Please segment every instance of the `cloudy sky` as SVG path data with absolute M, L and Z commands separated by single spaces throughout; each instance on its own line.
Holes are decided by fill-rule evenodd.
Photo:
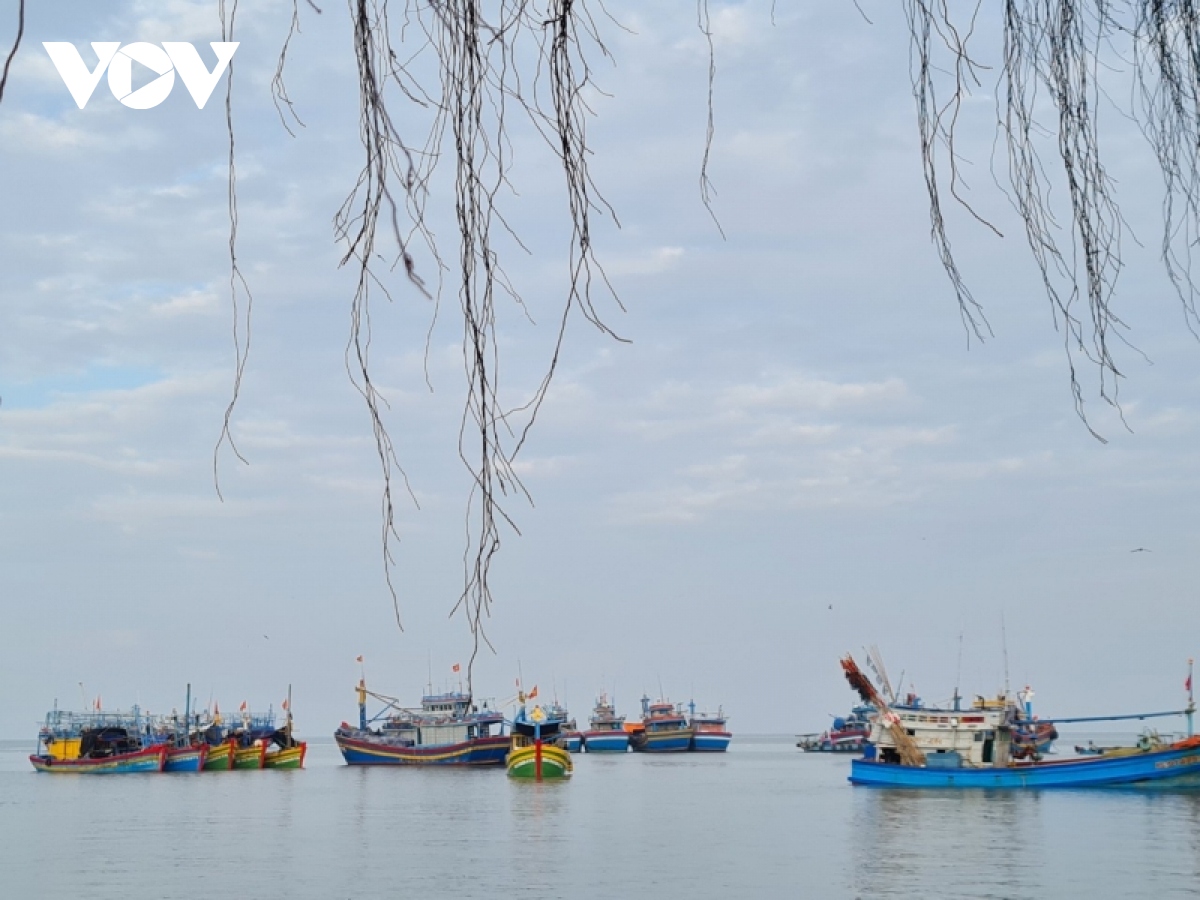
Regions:
M 952 213 L 954 247 L 996 334 L 985 345 L 968 339 L 929 237 L 902 20 L 893 3 L 828 4 L 712 3 L 718 70 L 711 173 L 724 240 L 700 202 L 708 53 L 691 2 L 617 2 L 599 24 L 615 61 L 596 64 L 593 175 L 621 219 L 599 221 L 594 239 L 626 311 L 602 300 L 601 313 L 629 344 L 573 321 L 561 368 L 518 468 L 535 503 L 509 503 L 522 535 L 507 533 L 494 570 L 493 647 L 477 664 L 477 694 L 507 700 L 518 672 L 583 713 L 603 688 L 630 714 L 642 692 L 727 710 L 734 731 L 787 733 L 820 729 L 854 700 L 837 668 L 839 654 L 878 644 L 893 674 L 932 700 L 1032 683 L 1045 714 L 1076 715 L 1182 706 L 1187 659 L 1200 648 L 1195 592 L 1199 349 L 1156 258 L 1161 180 L 1138 132 L 1107 109 L 1105 146 L 1129 223 L 1117 306 L 1138 350 L 1119 349 L 1125 425 L 1095 397 L 1093 373 L 1083 372 L 1097 442 L 1074 415 L 1061 339 L 1006 198 L 993 181 L 995 104 L 987 81 L 967 108 L 962 149 L 971 196 L 1005 237 Z M 397 630 L 379 559 L 379 475 L 369 418 L 344 369 L 353 274 L 339 268 L 331 221 L 362 165 L 348 17 L 340 4 L 305 7 L 286 75 L 303 127 L 291 138 L 273 108 L 269 86 L 293 4 L 271 0 L 238 11 L 235 100 L 241 265 L 254 295 L 253 344 L 233 430 L 248 466 L 222 455 L 220 501 L 211 462 L 233 378 L 223 89 L 200 111 L 180 86 L 156 109 L 126 109 L 102 83 L 80 111 L 40 44 L 71 40 L 94 65 L 88 41 L 196 41 L 221 39 L 214 0 L 34 3 L 0 115 L 0 737 L 30 737 L 46 708 L 102 697 L 106 706 L 181 707 L 187 682 L 203 702 L 277 704 L 292 684 L 300 731 L 323 735 L 354 714 L 355 656 L 364 654 L 371 687 L 415 701 L 428 678 L 445 688 L 471 648 L 465 621 L 448 615 L 461 590 L 464 514 L 470 483 L 455 449 L 465 390 L 457 299 L 447 286 L 439 314 L 398 275 L 373 313 L 375 376 L 390 405 L 387 421 L 420 506 L 401 505 L 395 574 L 406 631 Z M 517 163 L 503 209 L 529 248 L 508 261 L 530 315 L 508 302 L 499 310 L 505 398 L 522 403 L 543 368 L 566 281 L 566 200 L 553 159 L 522 123 L 513 127 Z M 429 220 L 453 258 L 451 193 L 436 181 Z M 16 2 L 1 0 L 0 46 L 12 41 Z

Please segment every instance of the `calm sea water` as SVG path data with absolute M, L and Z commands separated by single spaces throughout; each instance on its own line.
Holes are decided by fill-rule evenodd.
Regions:
M 101 777 L 35 775 L 27 761 L 28 743 L 0 743 L 0 897 L 159 900 L 221 897 L 342 898 L 464 898 L 514 896 L 555 898 L 992 897 L 996 898 L 1200 896 L 1200 792 L 1070 791 L 1035 793 L 898 791 L 850 787 L 847 758 L 800 753 L 788 737 L 737 738 L 727 755 L 580 756 L 570 783 L 515 783 L 502 772 L 345 768 L 332 742 L 311 742 L 307 770 Z

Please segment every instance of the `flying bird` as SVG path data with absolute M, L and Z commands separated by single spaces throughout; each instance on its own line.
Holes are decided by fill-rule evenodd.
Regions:
M 1147 548 L 1140 547 L 1130 551 L 1131 553 L 1148 552 L 1153 552 Z

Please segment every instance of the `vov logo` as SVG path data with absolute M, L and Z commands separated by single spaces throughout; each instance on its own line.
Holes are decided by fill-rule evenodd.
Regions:
M 90 71 L 75 46 L 69 42 L 43 42 L 43 45 L 79 108 L 84 108 L 107 69 L 109 89 L 121 104 L 134 109 L 149 109 L 162 103 L 172 91 L 177 72 L 198 107 L 202 109 L 228 66 L 240 42 L 209 42 L 218 60 L 210 72 L 192 44 L 185 42 L 162 42 L 161 46 L 145 42 L 134 42 L 123 46 L 118 42 L 90 42 L 100 62 Z M 159 77 L 133 91 L 133 66 L 135 62 L 148 68 Z

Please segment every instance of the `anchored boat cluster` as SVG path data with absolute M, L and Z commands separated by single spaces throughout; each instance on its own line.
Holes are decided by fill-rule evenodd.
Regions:
M 38 737 L 38 752 L 29 758 L 35 769 L 40 772 L 98 774 L 141 772 L 191 772 L 242 769 L 302 769 L 308 744 L 294 740 L 290 702 L 285 702 L 285 722 L 277 727 L 274 710 L 258 715 L 243 707 L 237 716 L 224 719 L 217 708 L 212 712 L 191 713 L 190 700 L 184 714 L 152 715 L 135 706 L 129 711 L 96 710 L 81 713 L 55 709 L 48 713 Z
M 597 699 L 587 730 L 580 731 L 566 709 L 559 704 L 533 705 L 537 690 L 517 693 L 518 712 L 509 720 L 487 700 L 477 703 L 463 691 L 424 695 L 419 708 L 404 708 L 396 698 L 369 691 L 363 679 L 357 687 L 359 713 L 357 726 L 343 722 L 333 735 L 347 765 L 413 765 L 505 766 L 510 777 L 537 780 L 567 778 L 573 773 L 572 753 L 681 752 L 725 752 L 732 738 L 723 712 L 697 714 L 695 704 L 681 705 L 642 697 L 642 718 L 628 723 L 604 694 Z M 224 720 L 219 711 L 191 713 L 190 687 L 185 715 L 152 716 L 135 707 L 129 712 L 94 711 L 83 713 L 52 710 L 40 730 L 38 752 L 29 758 L 39 772 L 96 774 L 303 767 L 307 744 L 294 739 L 290 700 L 285 703 L 285 723 L 277 728 L 274 713 L 252 714 L 243 706 L 238 715 Z M 368 698 L 381 702 L 381 710 L 368 718 Z
M 579 752 L 593 753 L 726 751 L 732 737 L 724 714 L 696 714 L 694 702 L 687 707 L 642 697 L 642 719 L 634 724 L 619 716 L 606 694 L 598 697 L 587 730 L 580 731 L 566 709 L 557 703 L 530 706 L 537 690 L 517 694 L 518 711 L 510 721 L 486 701 L 476 705 L 471 696 L 461 691 L 423 696 L 420 709 L 403 708 L 395 698 L 369 691 L 361 680 L 358 687 L 359 719 L 357 726 L 342 722 L 334 737 L 348 765 L 505 765 L 513 778 L 568 778 L 574 770 L 569 754 Z M 384 704 L 374 716 L 368 717 L 368 697 Z

